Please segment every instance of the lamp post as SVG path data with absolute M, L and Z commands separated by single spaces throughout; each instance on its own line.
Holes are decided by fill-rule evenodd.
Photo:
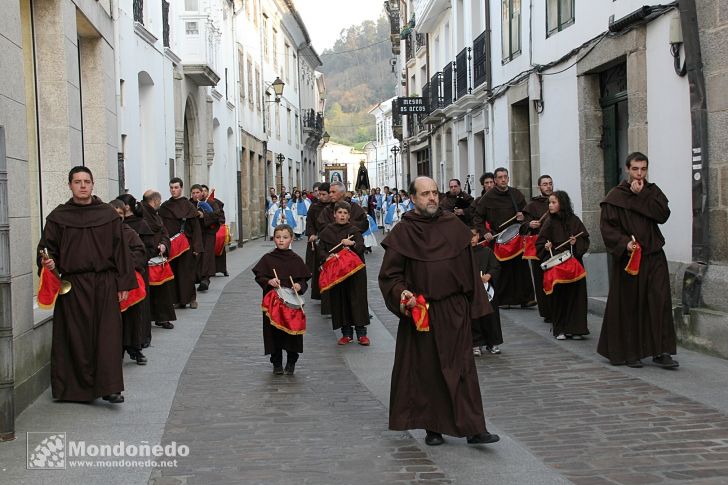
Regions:
M 279 196 L 283 196 L 283 163 L 285 160 L 285 156 L 281 153 L 279 153 L 276 157 L 276 164 L 277 168 L 280 168 L 280 188 L 279 186 L 280 191 Z
M 280 103 L 280 102 L 285 84 L 280 78 L 281 77 L 278 77 L 273 81 L 272 86 L 274 90 L 275 97 L 275 101 L 276 103 Z
M 395 145 L 390 150 L 393 155 L 394 161 L 394 169 L 395 183 L 395 187 L 397 184 L 397 155 L 401 150 L 399 146 Z M 402 188 L 400 187 L 396 187 L 398 190 Z

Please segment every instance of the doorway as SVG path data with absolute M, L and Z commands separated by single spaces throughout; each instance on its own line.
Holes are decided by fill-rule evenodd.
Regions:
M 600 105 L 602 109 L 603 119 L 601 148 L 604 156 L 604 188 L 606 193 L 621 182 L 624 176 L 622 165 L 628 154 L 628 125 L 629 121 L 628 110 L 627 77 L 626 64 L 624 62 L 600 73 Z

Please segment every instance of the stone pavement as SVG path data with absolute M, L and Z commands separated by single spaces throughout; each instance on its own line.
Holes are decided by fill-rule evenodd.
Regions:
M 680 370 L 667 371 L 648 365 L 642 370 L 611 366 L 595 353 L 600 318 L 589 317 L 593 337 L 583 341 L 555 341 L 533 309 L 502 311 L 505 342 L 502 355 L 490 355 L 477 359 L 488 428 L 503 438 L 497 445 L 470 447 L 461 439 L 448 438 L 445 446 L 431 448 L 424 445 L 422 430 L 405 433 L 386 430 L 389 383 L 397 322 L 384 306 L 375 280 L 383 252 L 380 248 L 367 258 L 370 306 L 374 316 L 370 329 L 372 347 L 338 346 L 329 321 L 320 318 L 316 301 L 307 303 L 308 329 L 295 376 L 274 376 L 262 352 L 260 292 L 248 268 L 272 245 L 256 240 L 229 255 L 231 278 L 215 278 L 210 292 L 200 296 L 200 310 L 179 312 L 178 328 L 169 332 L 156 329 L 148 367 L 125 364 L 127 403 L 120 406 L 52 403 L 48 392 L 19 417 L 16 442 L 0 444 L 0 483 L 151 483 L 157 485 L 195 483 L 477 483 L 500 484 L 728 483 L 728 361 L 679 349 Z M 152 444 L 176 442 L 190 447 L 189 457 L 179 457 L 175 468 L 70 469 L 63 471 L 25 471 L 25 431 L 66 431 L 70 439 L 101 443 L 148 441 Z

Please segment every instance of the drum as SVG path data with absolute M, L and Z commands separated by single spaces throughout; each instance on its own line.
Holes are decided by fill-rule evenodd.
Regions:
M 170 261 L 174 259 L 185 252 L 190 249 L 190 244 L 186 235 L 182 232 L 170 237 L 170 242 L 169 259 Z
M 170 265 L 168 264 L 168 260 L 162 256 L 157 256 L 148 260 L 148 264 L 149 286 L 159 286 L 175 278 Z
M 216 233 L 215 246 L 215 255 L 220 256 L 224 253 L 225 247 L 229 244 L 231 239 L 230 234 L 229 226 L 226 224 L 222 224 L 219 228 Z
M 300 295 L 296 295 L 295 291 L 291 288 L 280 287 L 275 290 L 283 304 L 290 308 L 297 309 L 302 309 L 304 305 L 303 299 Z
M 146 298 L 146 287 L 142 274 L 135 270 L 135 275 L 137 283 L 137 289 L 129 290 L 127 299 L 120 302 L 119 301 L 120 311 L 124 312 L 132 306 L 140 302 Z
M 509 226 L 496 237 L 494 248 L 494 253 L 497 259 L 502 262 L 510 260 L 522 254 L 524 247 L 522 237 L 519 233 L 520 229 L 520 224 L 513 224 Z
M 261 306 L 262 311 L 268 318 L 271 325 L 280 330 L 291 335 L 304 335 L 306 328 L 306 319 L 304 311 L 301 307 L 293 308 L 283 301 L 278 291 L 269 291 L 264 297 Z
M 544 269 L 543 284 L 544 292 L 548 295 L 553 294 L 555 284 L 566 284 L 576 282 L 586 277 L 586 271 L 578 259 L 572 256 L 569 250 L 552 257 L 540 266 Z
M 541 265 L 541 269 L 545 271 L 555 267 L 566 261 L 572 257 L 571 250 L 567 250 L 554 256 L 553 256 L 543 263 Z
M 522 259 L 539 259 L 537 253 L 536 242 L 538 238 L 538 235 L 528 235 L 523 237 L 524 250 L 523 252 Z
M 494 296 L 494 288 L 489 282 L 485 282 L 484 285 L 488 298 L 489 301 L 493 301 L 492 300 Z
M 345 248 L 334 254 L 333 257 L 325 261 L 321 267 L 319 278 L 319 286 L 322 293 L 345 280 L 358 271 L 365 267 L 365 265 L 356 253 L 348 248 Z
M 506 244 L 516 238 L 519 234 L 521 225 L 518 223 L 509 226 L 504 230 L 500 233 L 496 239 L 496 244 Z

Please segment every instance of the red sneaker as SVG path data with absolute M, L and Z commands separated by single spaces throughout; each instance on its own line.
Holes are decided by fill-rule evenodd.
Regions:
M 365 346 L 369 346 L 370 344 L 370 339 L 366 336 L 362 336 L 358 338 L 358 343 L 361 345 Z
M 353 341 L 353 337 L 343 336 L 337 341 L 338 345 L 346 345 Z

